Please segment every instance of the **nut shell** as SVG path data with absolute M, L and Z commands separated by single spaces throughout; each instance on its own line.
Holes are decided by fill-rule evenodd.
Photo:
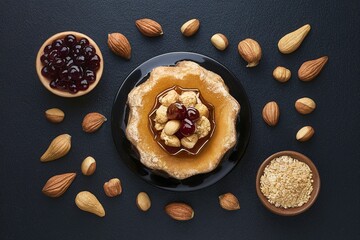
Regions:
M 140 192 L 137 196 L 136 200 L 136 204 L 139 209 L 139 210 L 144 211 L 144 212 L 149 210 L 151 206 L 151 202 L 150 198 L 146 192 Z
M 258 42 L 252 39 L 248 38 L 247 39 L 240 41 L 238 45 L 238 51 L 242 58 L 248 63 L 247 67 L 253 67 L 257 66 L 262 56 L 262 50 Z
M 95 112 L 91 112 L 93 113 L 88 113 L 84 118 L 82 124 L 82 130 L 88 133 L 92 133 L 98 130 L 103 124 L 108 119 L 103 115 L 102 114 Z
M 240 205 L 238 200 L 236 196 L 231 193 L 226 193 L 219 196 L 219 203 L 222 208 L 226 210 L 231 211 L 240 209 Z
M 65 193 L 65 192 L 69 187 L 75 178 L 76 177 L 76 173 L 66 173 L 64 174 L 56 175 L 52 177 L 47 181 L 42 190 L 42 191 L 46 196 L 55 198 L 59 197 Z
M 84 175 L 89 176 L 93 174 L 95 172 L 96 168 L 96 161 L 93 157 L 89 156 L 83 160 L 83 161 L 81 165 L 81 170 L 83 174 Z
M 316 103 L 312 99 L 307 97 L 305 97 L 298 99 L 295 103 L 295 109 L 301 114 L 309 114 L 314 111 L 316 107 Z
M 313 136 L 315 132 L 313 128 L 310 126 L 305 126 L 303 127 L 298 131 L 296 135 L 296 139 L 301 142 L 304 142 L 310 140 Z
M 132 51 L 130 43 L 126 37 L 123 34 L 119 33 L 110 33 L 112 34 L 108 34 L 108 46 L 112 52 L 119 56 L 129 60 L 131 57 L 131 51 Z
M 221 51 L 225 50 L 228 46 L 229 44 L 228 40 L 226 36 L 220 33 L 215 33 L 211 38 L 211 42 L 214 46 L 216 48 Z
M 200 25 L 200 21 L 197 19 L 192 19 L 190 20 L 189 20 L 182 25 L 180 30 L 183 35 L 187 37 L 193 36 L 199 29 Z
M 191 220 L 194 216 L 194 212 L 191 206 L 188 205 L 188 204 L 176 202 L 172 202 L 174 203 L 169 203 L 169 204 L 165 206 L 165 211 L 172 219 L 180 221 L 184 221 Z
M 65 114 L 61 109 L 57 108 L 52 108 L 45 111 L 45 116 L 47 119 L 49 121 L 53 123 L 59 123 L 63 121 L 65 116 Z
M 262 113 L 263 120 L 270 126 L 276 126 L 279 120 L 280 112 L 278 104 L 274 101 L 270 101 L 272 102 L 268 102 L 264 107 Z
M 151 19 L 145 18 L 137 20 L 136 21 L 135 23 L 139 31 L 144 35 L 148 37 L 155 37 L 163 35 L 163 31 L 161 25 L 157 22 Z

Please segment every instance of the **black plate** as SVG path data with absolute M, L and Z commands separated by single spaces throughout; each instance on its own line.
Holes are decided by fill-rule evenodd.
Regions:
M 218 62 L 211 58 L 200 54 L 187 52 L 174 52 L 157 56 L 145 62 L 139 66 L 127 76 L 120 88 L 115 98 L 112 111 L 112 132 L 114 141 L 121 158 L 133 172 L 147 182 L 162 189 L 177 191 L 187 191 L 200 189 L 213 184 L 221 179 L 233 169 L 242 157 L 246 149 L 249 140 L 251 127 L 251 115 L 249 102 L 246 94 L 242 86 L 239 81 L 228 69 Z M 237 125 L 238 139 L 237 144 L 232 151 L 228 152 L 217 168 L 211 172 L 206 174 L 200 174 L 183 180 L 179 180 L 172 178 L 167 178 L 157 175 L 149 169 L 140 163 L 134 150 L 131 143 L 127 139 L 125 133 L 128 113 L 127 98 L 128 94 L 134 87 L 147 80 L 149 73 L 156 67 L 173 65 L 182 60 L 188 60 L 193 61 L 199 64 L 203 67 L 216 73 L 222 77 L 229 88 L 231 95 L 237 99 L 241 106 L 240 114 L 238 118 Z

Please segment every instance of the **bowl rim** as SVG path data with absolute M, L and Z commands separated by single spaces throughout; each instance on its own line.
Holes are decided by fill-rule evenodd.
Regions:
M 100 49 L 94 40 L 88 36 L 82 33 L 74 31 L 64 31 L 55 34 L 51 36 L 46 40 L 44 42 L 38 51 L 36 59 L 36 70 L 40 81 L 47 90 L 58 96 L 70 98 L 82 96 L 90 92 L 96 87 L 100 80 L 103 72 L 104 66 L 104 59 L 102 53 Z M 79 91 L 74 94 L 67 92 L 54 89 L 49 86 L 49 80 L 42 76 L 41 71 L 43 65 L 40 60 L 40 58 L 43 53 L 43 49 L 54 40 L 64 37 L 69 34 L 73 34 L 77 38 L 88 38 L 89 42 L 96 50 L 96 54 L 100 57 L 101 61 L 100 62 L 100 66 L 96 73 L 96 78 L 95 82 L 91 84 L 87 90 L 83 91 Z
M 308 157 L 301 153 L 295 151 L 289 150 L 284 151 L 276 152 L 263 161 L 259 168 L 257 172 L 256 179 L 256 191 L 260 201 L 265 207 L 273 213 L 283 216 L 294 216 L 302 213 L 309 209 L 315 202 L 319 194 L 320 188 L 320 177 L 317 169 L 314 163 Z M 279 157 L 286 155 L 296 159 L 307 164 L 310 168 L 312 172 L 313 184 L 313 190 L 310 196 L 309 201 L 300 207 L 292 208 L 287 208 L 287 209 L 280 207 L 276 207 L 273 204 L 269 203 L 267 199 L 263 194 L 260 189 L 260 179 L 264 172 L 265 167 L 275 158 Z

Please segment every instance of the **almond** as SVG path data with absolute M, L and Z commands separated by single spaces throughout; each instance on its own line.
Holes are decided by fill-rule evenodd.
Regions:
M 115 178 L 111 179 L 107 182 L 104 183 L 103 188 L 105 192 L 105 194 L 109 197 L 114 197 L 120 195 L 122 192 L 122 188 L 120 180 L 118 178 Z
M 52 108 L 45 111 L 45 116 L 47 119 L 49 121 L 53 123 L 58 123 L 62 122 L 65 116 L 64 112 L 60 109 L 56 108 Z
M 307 141 L 311 139 L 315 132 L 313 128 L 310 126 L 305 126 L 303 127 L 298 131 L 296 135 L 296 139 L 301 142 L 303 142 Z
M 227 37 L 224 35 L 220 33 L 215 33 L 211 38 L 211 42 L 214 46 L 216 48 L 221 51 L 225 50 L 228 46 L 229 43 Z
M 76 177 L 76 173 L 64 173 L 66 174 L 56 175 L 52 177 L 47 181 L 42 190 L 42 191 L 46 196 L 53 197 L 58 197 L 62 195 L 69 187 L 75 178 Z
M 279 51 L 284 54 L 288 54 L 293 52 L 297 49 L 298 49 L 302 42 L 309 32 L 311 28 L 311 27 L 308 23 L 300 28 L 292 32 L 287 34 L 279 40 L 278 45 Z
M 108 34 L 108 46 L 112 52 L 119 56 L 129 60 L 131 57 L 131 46 L 128 40 L 123 34 L 119 33 L 110 33 L 112 34 Z
M 223 209 L 231 211 L 240 209 L 240 205 L 238 199 L 231 193 L 226 193 L 219 196 L 219 203 L 220 205 Z
M 180 31 L 181 29 L 182 34 L 187 37 L 193 36 L 198 30 L 200 26 L 200 21 L 197 19 L 193 19 L 189 20 L 182 25 Z
M 274 69 L 273 74 L 274 79 L 276 79 L 278 81 L 283 83 L 288 81 L 291 77 L 291 71 L 285 67 L 279 66 Z
M 188 205 L 184 203 L 174 202 L 173 203 L 169 203 L 169 204 L 165 206 L 165 211 L 169 216 L 175 220 L 184 221 L 191 220 L 194 216 L 194 212 L 191 206 Z
M 101 114 L 96 112 L 91 112 L 93 113 L 88 113 L 84 118 L 82 124 L 82 128 L 84 132 L 91 133 L 97 131 L 102 125 L 105 121 L 107 121 L 106 117 Z
M 241 56 L 244 60 L 248 62 L 248 65 L 245 67 L 253 67 L 257 66 L 262 56 L 262 50 L 258 42 L 252 39 L 248 38 L 247 39 L 240 41 L 238 45 L 238 51 Z
M 96 197 L 95 195 L 88 191 L 83 191 L 78 193 L 75 199 L 75 203 L 78 207 L 80 209 L 84 211 L 92 213 L 100 217 L 104 217 L 105 215 L 105 211 L 102 205 Z
M 157 22 L 151 19 L 145 18 L 137 20 L 136 21 L 135 23 L 139 31 L 144 35 L 148 37 L 156 37 L 162 35 L 163 35 L 163 31 L 161 25 Z
M 43 155 L 41 156 L 40 161 L 42 162 L 46 162 L 55 160 L 60 158 L 64 156 L 70 151 L 71 147 L 71 136 L 68 134 L 62 134 L 53 139 L 49 146 Z
M 264 107 L 262 113 L 263 120 L 270 126 L 276 126 L 278 122 L 280 114 L 279 108 L 278 104 L 274 101 L 270 101 L 272 102 L 268 102 Z
M 327 62 L 328 61 L 328 57 L 326 56 L 324 56 L 317 59 L 307 61 L 302 64 L 298 71 L 298 76 L 300 80 L 305 81 L 309 81 L 313 80 L 316 76 L 318 76 L 321 71 Z
M 147 193 L 144 192 L 140 192 L 137 196 L 136 200 L 136 204 L 139 209 L 144 212 L 149 210 L 151 206 L 151 201 Z
M 308 114 L 314 111 L 316 107 L 316 103 L 312 99 L 307 97 L 305 97 L 298 99 L 295 103 L 295 107 L 298 112 L 305 115 L 306 114 Z

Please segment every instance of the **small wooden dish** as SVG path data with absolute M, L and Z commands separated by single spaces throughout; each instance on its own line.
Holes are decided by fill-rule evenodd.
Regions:
M 36 59 L 36 69 L 39 79 L 46 89 L 55 94 L 62 97 L 67 97 L 69 98 L 78 97 L 86 94 L 93 90 L 96 87 L 100 80 L 103 72 L 104 64 L 104 60 L 100 49 L 96 43 L 88 36 L 84 34 L 78 32 L 70 31 L 64 31 L 66 32 L 61 32 L 54 35 L 47 39 L 43 44 L 39 50 Z M 96 72 L 96 81 L 90 84 L 88 89 L 81 91 L 79 91 L 75 94 L 55 89 L 51 88 L 49 84 L 51 82 L 41 74 L 41 69 L 43 68 L 43 64 L 41 63 L 40 58 L 42 56 L 44 48 L 49 44 L 55 40 L 63 38 L 69 34 L 73 34 L 77 39 L 84 38 L 88 38 L 89 42 L 95 49 L 97 54 L 101 59 L 99 68 Z
M 310 159 L 304 155 L 298 152 L 292 151 L 282 151 L 274 154 L 268 157 L 261 165 L 257 173 L 256 180 L 256 188 L 257 194 L 261 202 L 267 209 L 276 214 L 283 216 L 292 216 L 297 215 L 304 212 L 312 206 L 316 200 L 318 196 L 320 189 L 320 177 L 316 167 Z M 306 163 L 310 168 L 312 172 L 313 184 L 313 190 L 310 197 L 309 201 L 300 207 L 290 208 L 275 207 L 275 205 L 271 204 L 268 200 L 263 194 L 260 189 L 260 179 L 264 172 L 265 167 L 275 158 L 279 157 L 282 156 L 289 156 L 302 162 Z

